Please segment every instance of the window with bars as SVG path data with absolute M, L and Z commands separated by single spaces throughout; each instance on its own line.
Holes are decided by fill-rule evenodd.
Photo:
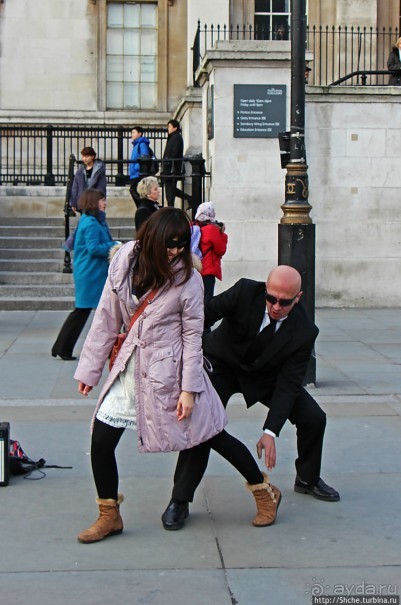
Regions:
M 269 40 L 289 40 L 290 10 L 290 0 L 255 0 L 255 13 L 254 18 L 255 38 Z
M 141 2 L 108 2 L 107 7 L 106 69 L 106 105 L 108 109 L 154 109 L 157 105 L 157 4 Z

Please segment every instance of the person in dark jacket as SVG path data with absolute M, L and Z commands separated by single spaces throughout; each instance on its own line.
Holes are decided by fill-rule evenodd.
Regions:
M 395 70 L 399 73 L 392 74 L 390 75 L 388 84 L 394 86 L 401 86 L 401 36 L 397 41 L 395 45 L 390 52 L 387 64 L 389 70 Z
M 307 494 L 324 501 L 335 502 L 340 499 L 339 493 L 323 481 L 320 476 L 323 442 L 327 416 L 303 386 L 303 382 L 318 330 L 299 303 L 302 294 L 300 273 L 290 266 L 280 265 L 271 272 L 266 283 L 242 278 L 233 287 L 209 300 L 205 305 L 205 326 L 212 325 L 218 320 L 222 320 L 218 327 L 203 338 L 204 356 L 212 365 L 211 380 L 225 407 L 233 394 L 242 393 L 248 408 L 258 401 L 269 408 L 262 435 L 256 444 L 259 457 L 264 453 L 266 467 L 270 470 L 276 466 L 276 450 L 275 441 L 288 419 L 296 427 L 297 435 L 298 456 L 295 462 L 296 474 L 294 489 L 297 493 Z M 188 513 L 188 502 L 192 502 L 194 493 L 202 478 L 208 463 L 209 451 L 206 445 L 196 447 L 180 452 L 175 472 L 172 499 L 162 517 L 163 527 L 169 530 L 182 528 Z
M 143 178 L 138 184 L 137 189 L 140 199 L 140 201 L 135 216 L 135 227 L 137 233 L 144 222 L 160 207 L 158 202 L 160 194 L 160 190 L 158 181 L 156 177 L 151 176 Z
M 165 194 L 168 206 L 174 206 L 175 197 L 185 200 L 191 201 L 192 197 L 176 187 L 178 178 L 184 174 L 183 160 L 182 162 L 184 145 L 179 122 L 174 119 L 170 119 L 167 125 L 168 137 L 165 149 L 163 154 L 161 175 L 163 182 Z
M 132 146 L 133 146 L 130 160 L 134 162 L 129 164 L 129 173 L 131 185 L 130 186 L 130 192 L 135 204 L 138 207 L 140 201 L 140 197 L 137 191 L 137 186 L 139 182 L 143 177 L 141 173 L 141 166 L 138 160 L 141 157 L 150 157 L 150 142 L 148 138 L 143 135 L 144 131 L 142 127 L 136 125 L 131 132 Z
M 52 348 L 51 353 L 53 357 L 59 357 L 67 362 L 77 359 L 73 355 L 73 349 L 88 319 L 92 309 L 98 305 L 108 273 L 108 259 L 109 249 L 121 242 L 113 241 L 105 217 L 106 201 L 102 192 L 94 189 L 86 189 L 78 201 L 83 213 L 79 221 L 75 235 L 74 246 L 74 261 L 75 309 L 68 315 Z
M 74 176 L 69 203 L 72 210 L 82 212 L 78 201 L 85 190 L 90 188 L 99 190 L 103 193 L 103 197 L 106 198 L 106 181 L 105 166 L 104 162 L 96 158 L 96 151 L 91 147 L 84 147 L 81 151 L 82 162 Z

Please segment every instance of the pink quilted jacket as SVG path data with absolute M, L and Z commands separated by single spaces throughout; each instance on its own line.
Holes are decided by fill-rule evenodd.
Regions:
M 182 268 L 178 263 L 175 285 L 162 288 L 131 329 L 100 394 L 97 409 L 115 379 L 124 368 L 131 355 L 135 354 L 135 391 L 139 450 L 143 452 L 174 451 L 186 449 L 205 441 L 223 430 L 227 421 L 224 408 L 204 369 L 201 342 L 203 327 L 203 286 L 201 276 L 194 270 L 191 277 L 184 285 L 178 283 L 182 277 Z M 74 378 L 90 386 L 97 386 L 115 339 L 122 326 L 127 329 L 132 315 L 143 299 L 142 297 L 136 305 L 131 294 L 131 269 L 135 256 L 132 242 L 128 242 L 117 252 L 110 265 L 108 278 L 89 333 L 85 342 Z M 176 415 L 177 401 L 182 390 L 193 392 L 195 396 L 195 405 L 191 418 L 178 422 Z

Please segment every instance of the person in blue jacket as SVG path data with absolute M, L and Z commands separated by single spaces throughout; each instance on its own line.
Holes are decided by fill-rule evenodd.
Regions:
M 69 315 L 63 325 L 51 351 L 52 356 L 70 361 L 77 359 L 73 355 L 73 349 L 88 319 L 92 309 L 98 305 L 108 273 L 108 257 L 110 248 L 120 243 L 112 239 L 105 217 L 106 201 L 103 192 L 95 189 L 86 189 L 79 199 L 79 206 L 83 212 L 75 234 L 74 251 L 75 309 Z
M 148 138 L 143 136 L 144 129 L 139 126 L 135 126 L 131 132 L 132 143 L 133 147 L 130 160 L 135 162 L 129 164 L 129 173 L 131 185 L 130 186 L 130 193 L 137 207 L 138 207 L 141 198 L 137 192 L 137 186 L 139 182 L 144 176 L 141 172 L 141 168 L 140 164 L 137 160 L 142 156 L 146 156 L 150 157 L 150 142 Z
M 85 190 L 91 188 L 100 190 L 106 198 L 106 180 L 105 165 L 103 161 L 96 158 L 96 151 L 91 147 L 84 147 L 81 151 L 82 162 L 74 176 L 69 203 L 72 210 L 82 212 L 78 201 Z

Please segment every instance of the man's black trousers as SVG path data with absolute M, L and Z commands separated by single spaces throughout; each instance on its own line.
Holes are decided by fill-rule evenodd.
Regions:
M 295 462 L 296 470 L 300 478 L 310 484 L 315 484 L 320 476 L 323 441 L 326 423 L 326 415 L 316 402 L 306 390 L 302 389 L 296 401 L 289 418 L 290 422 L 296 426 L 297 432 L 297 439 L 298 457 Z M 174 478 L 174 485 L 172 495 L 173 499 L 189 502 L 193 501 L 194 494 L 206 470 L 210 452 L 208 441 L 193 448 L 179 452 Z M 219 395 L 225 408 L 232 394 L 242 392 L 237 376 L 221 371 L 210 376 L 211 382 Z M 268 402 L 262 397 L 261 402 L 268 407 Z

